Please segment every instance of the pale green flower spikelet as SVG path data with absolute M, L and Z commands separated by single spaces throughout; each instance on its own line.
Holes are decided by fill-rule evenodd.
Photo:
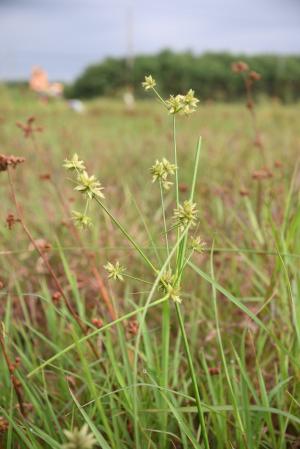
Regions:
M 152 175 L 152 181 L 153 183 L 159 179 L 162 179 L 163 177 L 164 172 L 162 163 L 158 160 L 156 160 L 155 164 L 152 166 L 150 170 Z
M 72 218 L 75 225 L 79 228 L 87 228 L 92 225 L 92 221 L 90 217 L 86 214 L 88 207 L 90 199 L 97 198 L 105 198 L 102 185 L 94 175 L 90 175 L 87 173 L 84 161 L 79 159 L 78 155 L 75 153 L 71 160 L 65 159 L 63 166 L 68 170 L 73 172 L 76 176 L 76 187 L 73 189 L 86 195 L 87 198 L 85 212 L 83 213 L 75 211 L 72 211 Z
M 89 433 L 89 428 L 87 424 L 84 424 L 80 430 L 76 427 L 71 431 L 67 430 L 63 430 L 65 435 L 68 440 L 68 442 L 62 445 L 62 449 L 93 449 L 96 443 L 96 439 L 94 438 L 93 434 Z
M 153 89 L 156 85 L 156 81 L 155 80 L 152 76 L 153 75 L 148 75 L 150 76 L 145 76 L 145 80 L 146 81 L 142 82 L 142 86 L 143 86 L 145 90 Z
M 204 242 L 200 236 L 195 236 L 197 237 L 191 237 L 189 244 L 189 248 L 193 251 L 195 251 L 201 254 L 202 253 L 206 250 L 207 245 L 205 241 Z
M 197 108 L 199 101 L 200 100 L 193 95 L 195 94 L 194 90 L 190 89 L 186 95 L 185 94 L 184 101 L 187 108 L 188 106 L 188 113 L 190 113 L 194 112 Z
M 181 303 L 182 301 L 180 297 L 180 287 L 176 285 L 176 277 L 173 273 L 171 269 L 167 269 L 163 274 L 161 277 L 160 282 L 160 287 L 174 302 Z
M 166 286 L 169 285 L 173 285 L 176 279 L 175 276 L 172 271 L 170 267 L 169 269 L 165 270 L 160 279 L 160 288 L 164 291 L 166 291 Z
M 75 211 L 72 211 L 72 218 L 74 222 L 74 223 L 77 227 L 82 229 L 85 228 L 91 227 L 93 223 L 92 224 L 92 219 L 88 216 L 86 214 Z
M 165 158 L 163 158 L 162 161 L 156 160 L 155 164 L 152 166 L 150 170 L 152 175 L 152 182 L 154 182 L 158 180 L 162 183 L 163 189 L 168 190 L 173 183 L 167 179 L 169 175 L 174 175 L 177 168 L 176 165 L 172 164 Z
M 196 203 L 194 203 L 190 200 L 186 200 L 183 204 L 178 206 L 179 207 L 174 210 L 174 219 L 176 223 L 176 226 L 178 226 L 182 229 L 186 228 L 186 226 L 190 225 L 191 227 L 195 225 L 198 214 Z
M 166 99 L 166 104 L 168 108 L 170 114 L 174 115 L 183 110 L 184 104 L 183 100 L 184 96 L 182 95 L 175 95 L 177 96 L 171 95 L 167 101 Z
M 167 294 L 168 292 L 169 298 L 171 298 L 174 302 L 181 303 L 182 301 L 182 299 L 180 297 L 180 287 L 175 286 L 171 285 L 168 285 L 167 290 Z
M 175 164 L 170 163 L 166 158 L 163 158 L 162 161 L 163 168 L 166 174 L 169 175 L 174 175 L 177 168 Z
M 85 171 L 84 171 L 80 173 L 79 174 L 77 178 L 77 184 L 78 184 L 75 188 L 75 190 L 79 191 L 82 193 L 87 194 L 88 197 L 92 199 L 92 198 L 96 197 L 101 198 L 105 198 L 104 194 L 102 193 L 103 187 L 102 187 L 100 182 L 98 181 L 94 175 L 89 176 L 87 172 Z
M 75 171 L 75 170 L 80 173 L 86 170 L 85 165 L 83 160 L 79 160 L 78 154 L 76 153 L 75 153 L 72 158 L 71 160 L 65 159 L 63 166 L 65 168 L 68 170 Z
M 199 100 L 194 96 L 194 92 L 191 88 L 187 93 L 188 94 L 184 95 L 179 94 L 175 96 L 171 95 L 167 101 L 166 99 L 166 104 L 168 108 L 169 112 L 169 113 L 173 115 L 178 113 L 187 115 L 192 113 L 196 111 Z
M 118 260 L 115 264 L 115 265 L 110 262 L 103 266 L 108 273 L 108 278 L 111 279 L 122 281 L 124 281 L 123 273 L 126 271 L 126 268 L 120 265 L 119 261 Z

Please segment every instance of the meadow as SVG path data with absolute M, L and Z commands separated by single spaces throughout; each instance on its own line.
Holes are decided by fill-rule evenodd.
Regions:
M 32 92 L 1 86 L 0 91 L 0 153 L 26 158 L 16 168 L 2 167 L 0 174 L 1 209 L 0 278 L 1 355 L 0 362 L 0 447 L 4 449 L 77 449 L 172 449 L 202 448 L 209 449 L 294 449 L 300 446 L 299 388 L 300 310 L 300 167 L 299 104 L 283 105 L 276 99 L 262 100 L 255 107 L 255 123 L 244 103 L 201 102 L 194 115 L 176 117 L 176 142 L 173 118 L 153 96 L 137 103 L 133 112 L 126 111 L 121 100 L 106 98 L 88 101 L 83 115 L 72 111 L 63 100 L 39 101 Z M 83 211 L 85 205 L 82 194 L 73 188 L 74 176 L 63 167 L 65 159 L 71 160 L 75 152 L 101 183 L 105 199 L 94 195 L 87 211 L 93 226 L 79 230 L 72 220 L 72 210 Z M 164 191 L 160 182 L 152 182 L 151 166 L 164 157 L 174 164 L 174 142 L 176 146 L 176 167 L 170 188 Z M 174 225 L 173 211 L 190 198 L 197 204 L 197 223 L 193 228 L 191 220 L 181 228 Z M 165 276 L 171 266 L 177 282 Z M 187 234 L 194 238 L 190 246 Z

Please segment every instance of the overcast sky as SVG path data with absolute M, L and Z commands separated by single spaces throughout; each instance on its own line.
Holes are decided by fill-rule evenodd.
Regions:
M 40 65 L 47 69 L 51 79 L 71 80 L 80 73 L 87 64 L 97 61 L 108 55 L 124 55 L 128 52 L 129 31 L 132 27 L 132 40 L 135 53 L 145 52 L 150 53 L 165 48 L 180 50 L 190 49 L 197 53 L 209 50 L 217 51 L 222 50 L 251 53 L 263 52 L 288 53 L 300 53 L 300 0 L 61 0 L 0 0 L 0 79 L 12 79 L 27 78 L 33 65 Z

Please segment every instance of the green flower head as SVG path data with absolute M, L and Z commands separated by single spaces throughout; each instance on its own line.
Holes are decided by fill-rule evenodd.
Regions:
M 90 217 L 85 214 L 76 211 L 72 211 L 72 218 L 74 222 L 74 223 L 77 227 L 82 229 L 87 228 L 92 226 L 92 221 Z
M 182 299 L 180 297 L 180 288 L 176 286 L 170 285 L 169 284 L 167 288 L 167 292 L 168 294 L 170 299 L 177 303 L 181 303 L 182 301 Z
M 150 76 L 145 76 L 145 80 L 146 81 L 142 82 L 142 86 L 143 86 L 145 90 L 153 89 L 156 85 L 156 81 L 155 80 L 152 76 L 153 75 L 148 75 Z
M 78 175 L 77 181 L 78 185 L 74 189 L 83 193 L 87 194 L 88 197 L 92 199 L 93 197 L 105 198 L 104 194 L 102 193 L 103 187 L 102 187 L 100 182 L 98 181 L 94 175 L 90 176 L 88 174 L 86 171 L 84 171 Z
M 183 204 L 178 206 L 179 207 L 174 210 L 174 219 L 176 223 L 176 225 L 183 229 L 187 226 L 189 225 L 194 226 L 196 222 L 196 220 L 198 216 L 198 211 L 196 207 L 196 203 L 192 203 L 192 201 L 190 200 L 186 200 Z
M 168 190 L 172 184 L 172 182 L 168 180 L 168 176 L 171 175 L 175 175 L 176 165 L 172 164 L 165 158 L 163 158 L 162 161 L 156 160 L 155 164 L 152 166 L 150 170 L 152 175 L 152 182 L 159 181 L 161 182 L 164 189 Z
M 194 90 L 190 89 L 184 98 L 185 105 L 189 108 L 189 113 L 194 112 L 196 109 L 198 105 L 199 101 L 194 95 L 195 94 Z
M 65 159 L 63 166 L 65 168 L 68 170 L 73 171 L 82 172 L 86 170 L 85 165 L 83 160 L 80 160 L 77 153 L 75 153 L 72 158 L 71 160 Z
M 115 264 L 108 262 L 104 267 L 105 269 L 108 273 L 108 278 L 111 279 L 122 281 L 124 281 L 123 273 L 126 271 L 126 268 L 120 265 L 119 261 L 118 260 Z
M 171 269 L 167 269 L 163 274 L 160 279 L 160 288 L 163 292 L 167 294 L 170 299 L 171 299 L 175 302 L 181 303 L 182 301 L 180 297 L 180 287 L 176 285 L 176 277 L 173 273 Z
M 169 113 L 173 115 L 178 113 L 182 115 L 187 115 L 193 113 L 196 109 L 199 102 L 199 100 L 194 96 L 194 92 L 191 88 L 187 93 L 186 95 L 182 95 L 180 94 L 175 96 L 171 95 L 167 101 L 166 99 L 167 108 L 168 106 Z
M 96 443 L 96 439 L 94 438 L 93 434 L 89 433 L 89 429 L 87 424 L 84 424 L 80 430 L 76 426 L 72 431 L 64 430 L 64 433 L 68 441 L 68 442 L 62 445 L 62 449 L 93 449 Z
M 177 96 L 171 95 L 167 101 L 166 99 L 166 103 L 170 114 L 174 115 L 178 113 L 183 110 L 184 106 L 185 106 L 184 101 L 184 96 L 182 95 L 175 95 Z
M 202 240 L 200 236 L 195 236 L 197 237 L 191 237 L 189 244 L 189 248 L 193 251 L 199 252 L 200 254 L 204 252 L 207 246 L 206 242 Z

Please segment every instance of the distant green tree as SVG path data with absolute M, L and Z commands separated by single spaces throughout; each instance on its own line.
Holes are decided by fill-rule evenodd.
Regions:
M 234 55 L 227 53 L 207 53 L 200 55 L 195 55 L 191 52 L 175 53 L 169 50 L 165 50 L 155 55 L 140 55 L 136 57 L 132 68 L 128 66 L 125 58 L 108 58 L 98 64 L 88 67 L 73 84 L 66 88 L 66 97 L 89 98 L 113 95 L 117 93 L 128 85 L 133 85 L 136 95 L 141 97 L 146 95 L 141 86 L 141 82 L 146 74 L 152 74 L 159 84 L 161 92 L 165 95 L 187 91 L 191 87 L 196 91 L 197 95 L 204 99 L 222 100 L 227 101 L 240 99 L 244 94 L 244 87 L 240 76 L 232 73 L 231 64 L 238 60 L 243 60 L 254 70 L 260 73 L 262 78 L 255 86 L 255 95 L 261 94 L 279 98 L 284 101 L 297 101 L 300 97 L 300 56 L 254 55 L 256 56 Z

